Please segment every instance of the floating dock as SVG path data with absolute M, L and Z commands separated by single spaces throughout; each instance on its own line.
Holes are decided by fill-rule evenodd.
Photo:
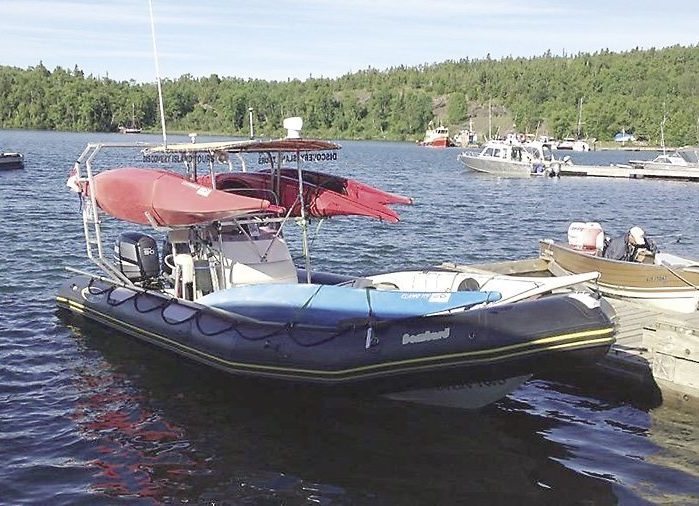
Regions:
M 641 168 L 630 165 L 622 164 L 604 166 L 592 165 L 577 165 L 573 164 L 569 165 L 563 164 L 560 168 L 560 176 L 582 176 L 601 177 L 622 178 L 639 179 L 648 178 L 699 181 L 699 169 L 693 168 L 674 168 L 670 169 L 662 168 Z
M 687 314 L 662 311 L 652 307 L 629 301 L 607 298 L 617 312 L 617 330 L 616 341 L 607 356 L 597 365 L 609 374 L 639 386 L 659 390 L 663 402 L 668 400 L 692 403 L 699 407 L 699 312 Z M 476 268 L 500 274 L 545 276 L 552 275 L 549 269 L 549 261 L 539 258 L 462 266 L 445 262 L 441 267 L 457 270 Z

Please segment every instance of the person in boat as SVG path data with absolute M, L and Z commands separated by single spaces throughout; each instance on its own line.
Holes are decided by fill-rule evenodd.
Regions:
M 643 262 L 647 259 L 652 259 L 657 251 L 657 247 L 653 241 L 645 237 L 645 231 L 638 226 L 634 226 L 625 235 L 610 239 L 606 244 L 602 252 L 602 256 L 609 259 L 634 262 Z

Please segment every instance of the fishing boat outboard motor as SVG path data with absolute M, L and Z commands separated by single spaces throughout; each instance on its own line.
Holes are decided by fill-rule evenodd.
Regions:
M 156 280 L 160 273 L 159 257 L 157 244 L 154 238 L 146 234 L 137 232 L 125 232 L 120 234 L 116 242 L 114 252 L 114 262 L 117 267 L 129 280 L 146 284 Z

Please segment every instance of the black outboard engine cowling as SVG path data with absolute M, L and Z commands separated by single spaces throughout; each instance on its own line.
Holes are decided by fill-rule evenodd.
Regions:
M 134 282 L 142 282 L 156 279 L 159 275 L 160 271 L 159 266 L 159 257 L 157 244 L 154 238 L 146 234 L 137 232 L 125 232 L 120 234 L 115 245 L 114 256 L 114 262 L 118 269 L 130 280 Z

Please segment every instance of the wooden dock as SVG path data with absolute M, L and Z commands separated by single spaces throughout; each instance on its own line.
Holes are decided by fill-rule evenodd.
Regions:
M 687 314 L 668 312 L 627 300 L 606 298 L 616 312 L 616 342 L 604 360 L 598 365 L 604 372 L 639 386 L 660 390 L 663 402 L 668 400 L 686 402 L 699 407 L 699 312 Z M 551 274 L 546 260 L 538 258 L 461 266 L 451 263 L 444 263 L 441 267 L 453 269 L 466 268 L 476 268 L 501 274 L 513 275 L 546 276 Z
M 622 178 L 639 179 L 648 178 L 699 181 L 699 170 L 695 168 L 675 168 L 671 169 L 659 168 L 652 169 L 635 167 L 628 165 L 610 165 L 606 166 L 592 165 L 569 165 L 563 164 L 560 168 L 560 176 L 582 176 L 599 177 Z

